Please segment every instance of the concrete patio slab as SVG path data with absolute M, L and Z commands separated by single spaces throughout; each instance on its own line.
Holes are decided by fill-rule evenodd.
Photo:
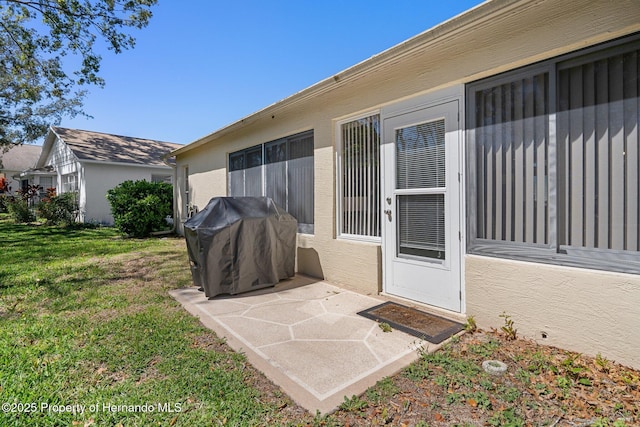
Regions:
M 424 344 L 414 337 L 399 331 L 383 332 L 376 322 L 357 315 L 357 312 L 382 303 L 382 299 L 364 295 L 303 276 L 297 276 L 293 279 L 283 281 L 274 287 L 234 296 L 220 296 L 209 300 L 194 287 L 174 290 L 169 293 L 205 325 L 227 340 L 233 349 L 244 353 L 250 362 L 303 407 L 313 413 L 327 413 L 336 409 L 344 400 L 345 396 L 359 395 L 379 380 L 395 373 L 418 358 L 417 348 Z M 432 352 L 438 347 L 426 342 L 425 348 Z

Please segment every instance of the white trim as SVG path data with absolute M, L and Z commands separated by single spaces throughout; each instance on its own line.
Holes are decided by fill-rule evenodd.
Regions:
M 165 164 L 159 165 L 139 164 L 135 163 L 113 162 L 97 160 L 78 160 L 79 163 L 91 164 L 95 164 L 109 166 L 125 166 L 130 167 L 151 168 L 169 170 L 173 168 Z
M 386 120 L 409 113 L 457 101 L 458 119 L 457 132 L 458 148 L 458 156 L 455 160 L 459 175 L 458 188 L 458 217 L 460 237 L 457 246 L 459 253 L 458 272 L 460 291 L 460 311 L 444 309 L 450 313 L 461 315 L 466 312 L 466 292 L 464 271 L 465 267 L 464 259 L 466 251 L 464 236 L 466 229 L 465 211 L 466 201 L 466 192 L 464 176 L 464 170 L 466 151 L 462 150 L 466 146 L 465 119 L 465 84 L 457 84 L 443 89 L 421 94 L 409 99 L 406 99 L 382 108 L 381 117 L 381 131 L 383 136 L 387 130 L 383 128 Z M 388 293 L 389 272 L 386 263 L 387 252 L 392 246 L 385 241 L 388 231 L 389 221 L 382 220 L 382 266 L 383 294 Z M 381 203 L 386 207 L 385 197 L 388 161 L 387 156 L 381 155 L 382 180 L 381 191 Z M 381 149 L 383 155 L 385 145 L 389 141 L 381 140 Z

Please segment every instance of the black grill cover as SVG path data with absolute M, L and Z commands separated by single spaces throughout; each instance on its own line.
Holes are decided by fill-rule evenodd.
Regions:
M 220 294 L 235 294 L 276 285 L 280 280 L 294 276 L 297 227 L 296 219 L 275 203 L 272 199 L 265 197 L 217 197 L 210 200 L 206 207 L 183 224 L 193 280 L 196 286 L 201 287 L 207 297 L 213 297 Z

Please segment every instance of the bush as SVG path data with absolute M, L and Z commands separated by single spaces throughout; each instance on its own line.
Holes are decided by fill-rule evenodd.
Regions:
M 168 228 L 165 218 L 172 215 L 173 197 L 173 188 L 171 184 L 165 183 L 154 183 L 142 180 L 140 181 L 126 181 L 107 192 L 107 198 L 111 206 L 111 210 L 116 227 L 123 233 L 137 237 L 148 237 L 152 232 L 165 230 Z
M 7 204 L 9 203 L 9 198 L 12 197 L 7 194 L 1 194 L 0 192 L 0 213 L 4 213 L 9 211 L 8 210 Z
M 29 206 L 28 200 L 20 197 L 10 197 L 6 199 L 6 205 L 9 213 L 11 217 L 15 222 L 20 223 L 27 223 L 35 221 L 36 217 L 34 213 Z
M 68 226 L 76 223 L 78 213 L 78 209 L 77 193 L 73 192 L 69 192 L 56 195 L 55 189 L 48 189 L 46 197 L 38 203 L 37 210 L 41 218 L 45 219 L 48 224 L 52 224 Z

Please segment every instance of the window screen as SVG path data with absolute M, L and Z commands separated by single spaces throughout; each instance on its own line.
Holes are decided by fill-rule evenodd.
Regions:
M 339 220 L 339 226 L 340 234 L 344 236 L 361 236 L 379 238 L 381 234 L 380 207 L 380 120 L 379 115 L 375 115 L 345 123 L 340 126 L 340 135 L 341 139 L 338 170 L 339 206 L 340 211 Z
M 470 178 L 467 184 L 468 198 L 469 248 L 471 252 L 579 266 L 640 273 L 640 120 L 640 41 L 637 35 L 502 75 L 467 85 L 467 102 Z
M 264 196 L 272 198 L 278 205 L 284 208 L 297 219 L 299 231 L 306 233 L 313 233 L 314 215 L 314 146 L 313 131 L 308 131 L 229 154 L 229 196 Z

